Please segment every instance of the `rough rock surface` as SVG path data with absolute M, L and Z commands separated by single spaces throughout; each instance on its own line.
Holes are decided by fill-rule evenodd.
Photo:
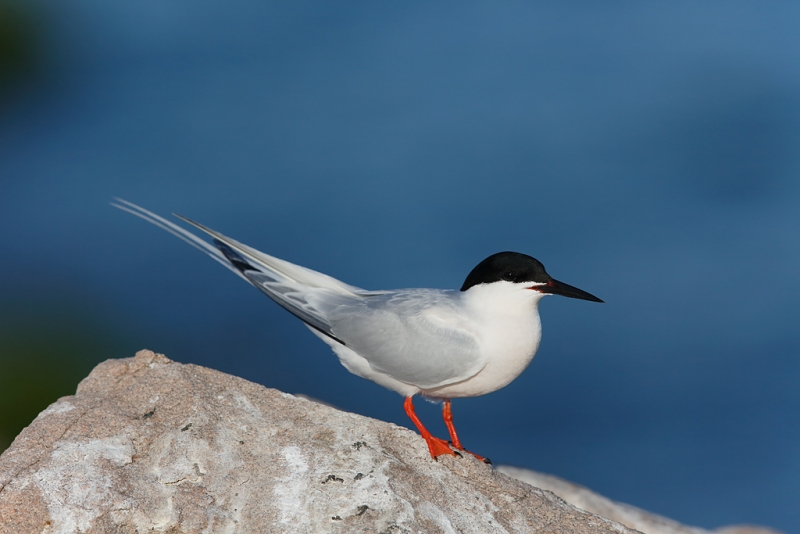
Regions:
M 687 526 L 670 519 L 624 503 L 615 502 L 584 487 L 553 476 L 525 469 L 507 466 L 497 466 L 498 471 L 536 487 L 551 491 L 574 506 L 620 523 L 630 528 L 649 534 L 781 534 L 769 528 L 746 525 L 737 525 L 725 527 L 712 531 L 696 527 Z
M 12 534 L 31 532 L 248 532 L 552 532 L 575 533 L 631 532 L 623 526 L 575 508 L 553 495 L 493 471 L 490 467 L 470 457 L 431 461 L 424 443 L 415 433 L 394 425 L 343 412 L 202 367 L 179 364 L 146 350 L 131 359 L 105 361 L 82 381 L 75 396 L 60 399 L 37 417 L 0 458 L 0 532 Z
M 402 427 L 343 412 L 202 367 L 175 363 L 149 351 L 140 351 L 135 358 L 102 362 L 79 386 L 75 396 L 64 397 L 43 411 L 0 458 L 0 533 L 145 532 L 184 533 L 207 532 L 425 532 L 533 532 L 566 533 L 635 532 L 617 523 L 574 507 L 557 496 L 511 478 L 468 456 L 432 461 L 420 436 Z

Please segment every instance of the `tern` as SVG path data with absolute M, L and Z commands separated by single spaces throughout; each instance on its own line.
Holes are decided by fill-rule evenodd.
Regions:
M 324 274 L 263 253 L 182 216 L 175 216 L 211 237 L 214 246 L 197 235 L 143 208 L 122 199 L 115 199 L 113 205 L 160 227 L 204 252 L 258 289 L 295 316 L 332 349 L 346 370 L 405 396 L 404 409 L 426 443 L 432 458 L 466 452 L 488 463 L 488 459 L 466 450 L 457 435 L 452 419 L 451 399 L 484 395 L 502 388 L 518 377 L 531 362 L 540 344 L 541 332 L 538 304 L 542 296 L 557 295 L 597 302 L 604 302 L 587 292 L 553 279 L 537 259 L 514 251 L 496 253 L 483 260 L 468 274 L 460 290 L 414 289 L 371 291 L 350 285 Z M 416 395 L 443 401 L 443 418 L 450 436 L 449 442 L 431 435 L 415 413 L 412 398 Z

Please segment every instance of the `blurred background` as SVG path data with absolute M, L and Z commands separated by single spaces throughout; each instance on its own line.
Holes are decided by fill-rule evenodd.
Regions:
M 70 393 L 97 362 L 149 348 L 180 362 L 204 365 L 291 393 L 307 394 L 349 411 L 408 426 L 399 395 L 352 375 L 300 322 L 218 265 L 166 233 L 108 205 L 116 195 L 164 215 L 179 212 L 259 249 L 369 289 L 416 287 L 458 288 L 472 267 L 494 251 L 517 250 L 540 258 L 553 276 L 606 299 L 606 305 L 551 297 L 542 302 L 543 342 L 530 368 L 510 386 L 489 396 L 455 401 L 454 414 L 464 444 L 495 461 L 555 474 L 622 501 L 701 527 L 757 522 L 790 532 L 800 532 L 800 304 L 800 34 L 797 2 L 567 2 L 531 5 L 527 2 L 456 3 L 202 1 L 0 0 L 0 451 L 48 404 Z M 418 401 L 420 415 L 435 433 L 445 434 L 436 405 Z

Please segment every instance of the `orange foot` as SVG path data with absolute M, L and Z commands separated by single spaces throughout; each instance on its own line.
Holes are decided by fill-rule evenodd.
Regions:
M 492 465 L 492 463 L 490 459 L 479 455 L 475 453 L 465 449 L 461 448 L 462 449 L 457 449 L 461 452 L 464 452 L 469 454 L 476 458 L 477 459 L 487 464 Z
M 460 441 L 453 423 L 451 407 L 451 401 L 448 399 L 444 401 L 443 412 L 443 418 L 448 429 L 451 439 L 451 443 L 457 450 L 468 453 L 477 459 L 487 464 L 491 465 L 491 461 L 489 459 L 467 450 L 463 446 Z
M 444 455 L 461 455 L 451 449 L 448 441 L 432 436 L 430 432 L 424 427 L 415 413 L 411 397 L 406 397 L 404 404 L 404 408 L 408 416 L 416 426 L 422 438 L 426 441 L 432 458 L 435 459 L 439 456 Z
M 431 455 L 435 460 L 438 456 L 445 455 L 454 455 L 461 456 L 461 454 L 451 449 L 448 441 L 438 438 L 437 438 L 429 434 L 426 436 L 422 436 L 426 441 Z

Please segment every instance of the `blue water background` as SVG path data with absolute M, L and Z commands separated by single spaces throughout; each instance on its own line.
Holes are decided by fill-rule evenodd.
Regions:
M 181 213 L 261 250 L 371 289 L 413 287 L 458 288 L 475 263 L 498 250 L 517 250 L 539 258 L 554 277 L 600 296 L 606 305 L 551 297 L 541 303 L 544 337 L 532 366 L 510 386 L 492 395 L 454 402 L 454 417 L 466 446 L 495 460 L 558 475 L 625 502 L 705 528 L 746 521 L 800 533 L 800 149 L 800 4 L 731 2 L 395 3 L 36 0 L 47 36 L 43 74 L 8 95 L 0 120 L 0 293 L 33 308 L 57 302 L 98 315 L 127 339 L 121 358 L 147 347 L 178 361 L 204 365 L 293 393 L 304 393 L 350 411 L 407 426 L 400 396 L 347 373 L 329 350 L 294 318 L 212 261 L 162 231 L 108 205 L 116 195 L 163 214 Z M 443 435 L 437 406 L 418 402 L 422 418 Z

